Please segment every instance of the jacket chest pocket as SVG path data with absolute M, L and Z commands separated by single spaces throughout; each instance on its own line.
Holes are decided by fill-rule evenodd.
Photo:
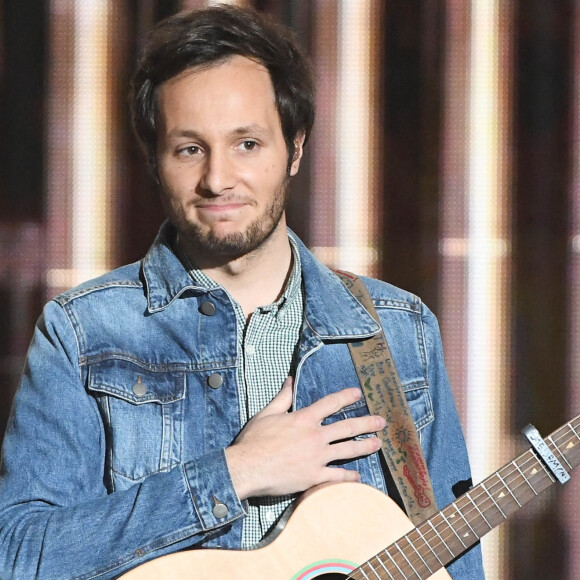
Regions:
M 89 365 L 88 388 L 98 402 L 105 425 L 106 439 L 106 465 L 113 489 L 125 488 L 155 472 L 168 471 L 181 461 L 182 435 L 182 411 L 185 392 L 185 373 L 147 366 L 120 359 L 110 359 Z

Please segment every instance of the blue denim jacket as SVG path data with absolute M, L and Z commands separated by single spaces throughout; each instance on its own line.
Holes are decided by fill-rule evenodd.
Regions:
M 150 559 L 197 544 L 236 548 L 240 544 L 244 507 L 232 487 L 224 451 L 240 430 L 236 377 L 236 320 L 230 299 L 221 288 L 210 290 L 197 287 L 171 249 L 172 228 L 166 224 L 144 260 L 121 268 L 60 295 L 46 305 L 34 335 L 5 438 L 0 476 L 0 579 L 112 578 Z M 365 279 L 387 335 L 421 439 L 440 509 L 454 499 L 452 485 L 470 476 L 464 441 L 445 372 L 437 320 L 416 297 L 383 282 Z M 301 408 L 334 391 L 359 384 L 345 341 L 375 334 L 379 326 L 336 277 L 298 242 L 303 268 L 305 320 L 298 348 L 294 408 Z M 479 547 L 453 563 L 450 571 L 456 579 L 483 579 Z M 386 491 L 378 454 L 347 464 L 361 473 L 362 481 Z M 363 400 L 327 420 L 369 413 Z M 214 516 L 215 498 L 228 507 L 225 517 Z M 220 374 L 221 387 L 208 387 L 209 376 Z M 202 306 L 207 301 L 215 305 L 215 312 Z

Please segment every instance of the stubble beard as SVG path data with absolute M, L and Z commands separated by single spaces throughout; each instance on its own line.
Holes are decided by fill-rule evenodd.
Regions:
M 288 179 L 286 178 L 278 187 L 270 205 L 243 231 L 219 234 L 212 228 L 204 229 L 197 223 L 189 221 L 185 215 L 175 216 L 174 222 L 179 232 L 193 249 L 215 257 L 234 259 L 249 254 L 259 248 L 268 240 L 279 224 L 286 208 L 288 196 Z

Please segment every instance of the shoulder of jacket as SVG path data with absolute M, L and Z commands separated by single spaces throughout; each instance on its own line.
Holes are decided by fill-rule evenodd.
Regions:
M 121 267 L 106 273 L 96 278 L 89 280 L 54 297 L 53 300 L 62 306 L 80 298 L 97 292 L 110 291 L 131 288 L 142 289 L 143 285 L 140 275 L 141 265 L 140 261 Z
M 367 288 L 376 308 L 387 308 L 410 311 L 420 314 L 424 306 L 420 298 L 414 294 L 391 284 L 377 279 L 364 276 L 359 277 L 364 283 Z

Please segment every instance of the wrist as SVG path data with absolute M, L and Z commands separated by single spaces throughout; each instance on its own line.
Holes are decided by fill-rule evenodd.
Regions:
M 252 468 L 248 466 L 247 458 L 239 446 L 234 444 L 225 449 L 225 455 L 231 481 L 235 492 L 240 500 L 243 501 L 255 495 L 248 473 Z

